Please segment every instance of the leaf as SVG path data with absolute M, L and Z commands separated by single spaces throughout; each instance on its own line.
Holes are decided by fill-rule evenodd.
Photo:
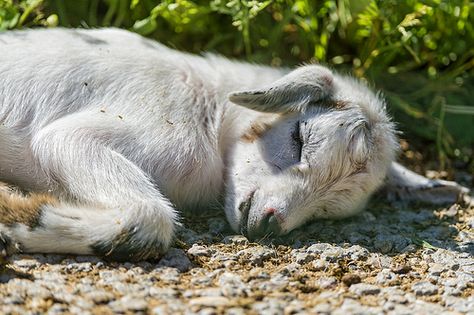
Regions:
M 146 19 L 136 21 L 132 27 L 133 31 L 137 32 L 137 33 L 142 35 L 146 35 L 150 34 L 156 30 L 157 26 L 157 24 L 155 18 L 151 17 L 144 18 Z

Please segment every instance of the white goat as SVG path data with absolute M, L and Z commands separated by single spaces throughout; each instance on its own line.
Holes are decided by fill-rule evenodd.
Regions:
M 361 210 L 371 194 L 383 184 L 387 174 L 391 194 L 405 199 L 436 198 L 436 202 L 453 201 L 468 190 L 452 182 L 428 180 L 394 163 L 397 145 L 393 123 L 388 118 L 383 99 L 352 78 L 339 76 L 323 66 L 307 65 L 291 71 L 236 62 L 211 55 L 203 57 L 178 52 L 129 32 L 115 29 L 84 30 L 44 29 L 7 32 L 0 35 L 0 179 L 29 192 L 25 195 L 0 185 L 0 251 L 44 252 L 105 255 L 113 259 L 146 259 L 166 251 L 172 240 L 178 217 L 176 209 L 200 209 L 223 203 L 231 227 L 255 239 L 269 233 L 284 234 L 312 219 L 347 217 Z

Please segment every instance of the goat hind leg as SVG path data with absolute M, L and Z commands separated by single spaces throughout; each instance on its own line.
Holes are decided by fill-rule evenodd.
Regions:
M 441 204 L 454 203 L 460 201 L 465 201 L 470 202 L 469 189 L 451 181 L 429 179 L 413 172 L 398 163 L 393 162 L 388 173 L 385 189 L 390 200 L 399 200 L 403 202 L 418 201 L 426 203 Z
M 18 223 L 7 229 L 9 237 L 20 244 L 25 252 L 46 252 L 84 254 L 96 254 L 116 260 L 136 260 L 157 256 L 168 248 L 173 238 L 176 216 L 175 211 L 168 200 L 157 190 L 144 172 L 136 165 L 107 145 L 113 137 L 123 137 L 126 130 L 118 130 L 116 122 L 83 113 L 71 115 L 54 122 L 38 132 L 32 141 L 33 154 L 45 175 L 54 179 L 61 190 L 71 197 L 69 200 L 59 199 L 54 202 L 43 203 L 38 206 L 38 224 L 32 228 Z

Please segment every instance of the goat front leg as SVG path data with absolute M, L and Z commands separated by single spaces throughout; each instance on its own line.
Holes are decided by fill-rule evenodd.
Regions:
M 7 222 L 0 221 L 0 232 L 26 252 L 41 252 L 83 254 L 96 254 L 116 260 L 135 260 L 156 257 L 168 248 L 173 238 L 177 215 L 170 202 L 159 192 L 150 179 L 137 165 L 115 150 L 111 144 L 115 141 L 122 141 L 130 136 L 125 127 L 117 128 L 117 122 L 107 118 L 95 119 L 96 114 L 83 113 L 71 115 L 56 121 L 39 131 L 32 140 L 33 154 L 40 168 L 55 184 L 57 191 L 53 199 L 38 200 L 31 203 L 29 209 L 19 209 L 12 211 L 13 217 Z M 33 217 L 26 220 L 20 220 L 26 214 Z

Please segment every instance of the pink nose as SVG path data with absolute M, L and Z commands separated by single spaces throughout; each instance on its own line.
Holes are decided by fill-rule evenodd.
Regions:
M 270 208 L 266 208 L 264 212 L 267 216 L 268 215 L 275 214 L 276 213 L 276 209 L 271 207 Z

